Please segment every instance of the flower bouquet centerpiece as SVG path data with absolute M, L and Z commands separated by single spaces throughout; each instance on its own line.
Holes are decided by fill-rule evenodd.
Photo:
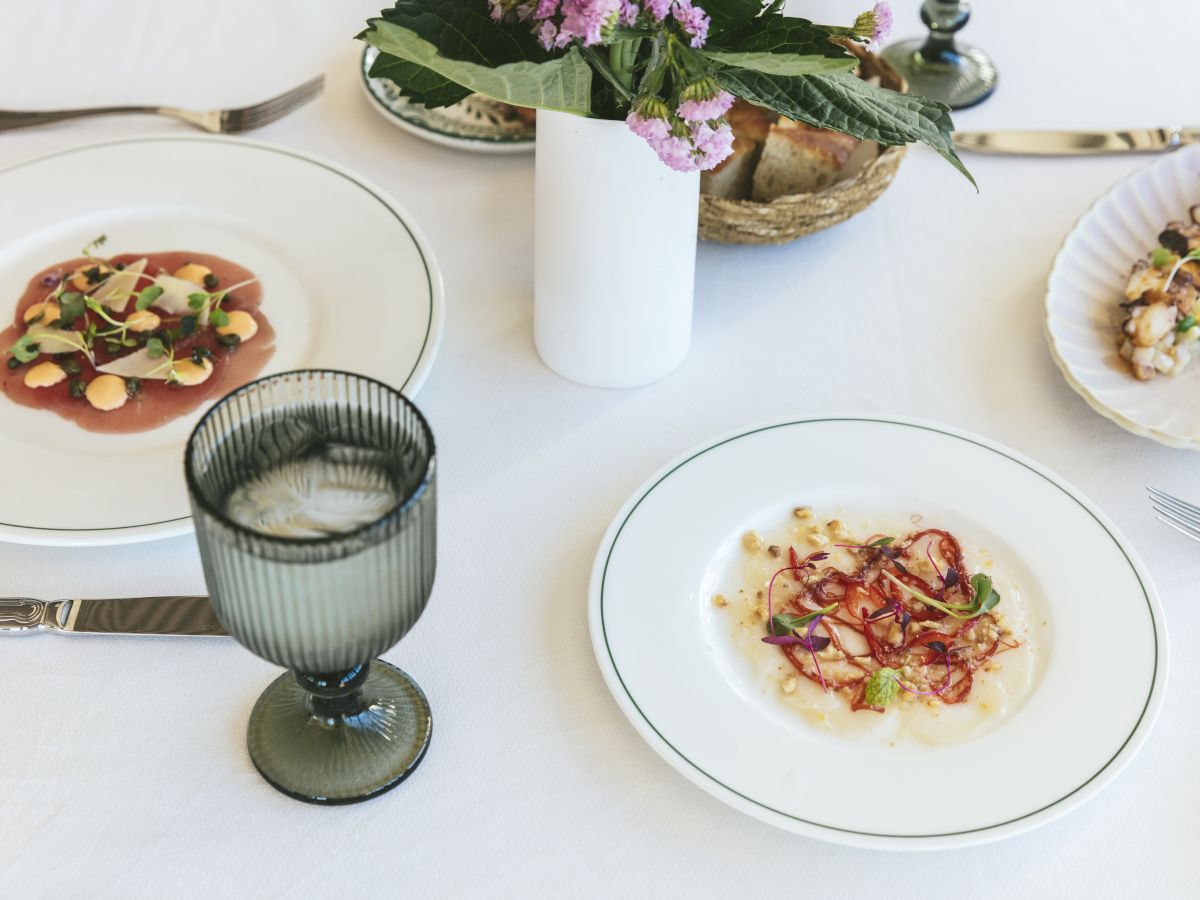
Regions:
M 953 150 L 949 109 L 929 99 L 878 89 L 852 74 L 858 60 L 845 43 L 881 41 L 890 27 L 891 11 L 881 2 L 846 26 L 826 26 L 781 14 L 782 0 L 415 0 L 402 0 L 370 22 L 360 37 L 381 51 L 370 74 L 391 79 L 412 99 L 428 106 L 450 105 L 475 92 L 514 105 L 538 109 L 535 191 L 535 342 L 544 362 L 562 375 L 587 384 L 618 387 L 646 384 L 672 371 L 686 355 L 690 337 L 700 170 L 713 168 L 732 153 L 733 134 L 724 117 L 736 96 L 803 123 L 890 145 L 925 142 L 970 178 Z

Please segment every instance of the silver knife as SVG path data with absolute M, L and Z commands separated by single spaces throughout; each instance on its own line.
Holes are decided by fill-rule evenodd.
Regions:
M 156 635 L 221 636 L 228 634 L 217 618 L 208 598 L 204 596 L 172 596 L 122 599 L 70 599 L 47 601 L 24 598 L 0 598 L 0 632 L 26 633 L 40 631 L 57 631 L 73 633 Z
M 1112 153 L 1151 152 L 1172 150 L 1184 145 L 1200 141 L 1200 128 L 1186 128 L 1178 126 L 1158 129 L 1086 132 L 1070 131 L 1033 131 L 955 132 L 953 137 L 956 148 L 985 153 L 1037 155 L 1088 155 Z

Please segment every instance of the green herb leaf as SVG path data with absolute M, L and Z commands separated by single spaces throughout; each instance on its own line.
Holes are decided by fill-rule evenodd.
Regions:
M 887 707 L 893 703 L 899 695 L 901 688 L 898 680 L 899 672 L 886 666 L 875 671 L 869 679 L 865 687 L 864 698 L 869 705 L 880 707 Z
M 807 625 L 814 619 L 820 616 L 830 615 L 837 609 L 838 603 L 836 602 L 820 610 L 799 616 L 782 613 L 776 614 L 772 617 L 771 624 L 772 628 L 768 628 L 769 633 L 777 635 L 785 635 Z
M 107 240 L 106 234 L 101 234 L 83 247 L 82 251 L 82 255 L 90 257 L 93 253 L 93 251 L 104 245 Z
M 63 327 L 71 325 L 79 318 L 84 315 L 91 299 L 79 292 L 67 291 L 60 296 L 58 301 L 60 306 L 59 325 Z
M 975 185 L 974 180 L 957 155 L 951 137 L 954 127 L 947 106 L 921 97 L 877 88 L 846 72 L 798 77 L 771 75 L 753 70 L 721 65 L 711 73 L 723 88 L 742 98 L 818 128 L 827 128 L 886 145 L 896 145 L 919 141 L 931 146 Z
M 21 363 L 26 363 L 31 361 L 39 355 L 39 346 L 30 334 L 25 334 L 20 338 L 9 348 L 8 353 L 15 358 Z
M 209 295 L 202 293 L 191 293 L 188 298 L 188 305 L 190 309 L 198 311 L 209 301 Z
M 1150 260 L 1152 266 L 1159 268 L 1164 268 L 1172 263 L 1174 255 L 1170 251 L 1165 248 L 1159 247 L 1152 252 Z
M 1176 331 L 1180 333 L 1186 332 L 1196 325 L 1197 321 L 1196 317 L 1193 315 L 1188 315 L 1179 322 L 1176 327 Z
M 209 315 L 209 323 L 217 327 L 223 327 L 229 324 L 229 317 L 227 313 L 219 308 L 214 308 Z
M 157 285 L 149 285 L 136 295 L 138 298 L 135 304 L 135 310 L 142 311 L 148 309 L 164 292 L 163 288 Z
M 488 51 L 493 44 L 511 52 L 515 44 L 513 36 L 493 23 L 481 5 L 474 10 L 456 10 L 457 16 L 479 41 L 467 44 L 478 61 L 447 57 L 439 51 L 444 48 L 421 37 L 411 29 L 383 19 L 370 20 L 370 28 L 360 36 L 381 52 L 431 72 L 475 92 L 513 105 L 561 111 L 586 116 L 591 112 L 591 69 L 574 46 L 561 56 L 495 64 Z M 433 11 L 426 11 L 422 16 L 437 16 Z
M 974 593 L 974 598 L 972 602 L 972 612 L 976 615 L 987 613 L 998 605 L 1001 599 L 999 593 L 994 589 L 991 577 L 983 573 L 977 573 L 971 577 L 971 583 Z
M 894 537 L 889 536 L 887 537 L 883 537 L 869 543 L 865 546 L 872 548 L 879 548 L 888 546 L 894 542 Z
M 156 337 L 152 337 L 147 342 L 146 347 L 149 358 L 160 358 L 166 355 L 166 348 L 162 340 Z

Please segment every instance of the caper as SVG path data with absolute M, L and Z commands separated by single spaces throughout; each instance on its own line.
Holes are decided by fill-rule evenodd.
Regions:
M 86 393 L 87 386 L 81 379 L 72 379 L 69 383 L 69 393 L 72 398 L 82 398 Z
M 14 370 L 18 368 L 22 363 L 15 357 L 10 357 L 7 362 L 8 367 L 10 370 Z
M 1178 256 L 1183 256 L 1187 254 L 1189 250 L 1188 240 L 1179 232 L 1172 229 L 1167 229 L 1160 233 L 1158 237 L 1160 245 Z
M 81 371 L 81 367 L 78 361 L 74 358 L 67 358 L 61 362 L 61 367 L 68 376 L 75 376 L 79 375 Z
M 210 292 L 216 289 L 219 283 L 219 278 L 211 272 L 203 277 L 203 286 Z

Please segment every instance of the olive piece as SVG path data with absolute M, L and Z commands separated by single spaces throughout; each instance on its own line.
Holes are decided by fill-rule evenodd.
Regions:
M 1169 229 L 1163 231 L 1158 237 L 1160 245 L 1178 256 L 1185 256 L 1189 250 L 1188 240 L 1181 234 L 1177 231 Z

